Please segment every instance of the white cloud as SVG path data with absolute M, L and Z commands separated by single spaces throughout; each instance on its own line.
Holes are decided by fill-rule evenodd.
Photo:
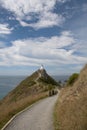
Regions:
M 74 45 L 73 48 L 75 51 L 76 53 L 77 51 L 77 55 L 81 55 L 87 57 L 87 42 L 83 40 L 81 40 L 77 43 L 79 44 Z
M 58 2 L 65 3 L 67 1 L 71 1 L 69 0 L 57 0 Z
M 64 32 L 59 36 L 54 36 L 50 38 L 45 38 L 43 37 L 30 39 L 18 40 L 12 42 L 12 45 L 13 46 L 1 49 L 0 50 L 0 56 L 2 59 L 0 63 L 0 65 L 20 65 L 34 65 L 43 64 L 47 66 L 47 65 L 51 66 L 67 64 L 78 64 L 85 63 L 87 60 L 87 58 L 85 57 L 78 56 L 73 54 L 74 50 L 75 51 L 77 50 L 71 49 L 67 50 L 66 48 L 69 46 L 74 46 L 75 42 L 76 42 L 72 35 L 68 31 Z
M 46 13 L 43 13 L 40 17 L 39 21 L 36 23 L 28 25 L 31 26 L 37 29 L 46 27 L 50 27 L 54 25 L 54 26 L 58 26 L 62 25 L 62 24 L 65 20 L 65 18 L 60 15 L 52 13 L 53 12 L 47 12 L 49 13 L 45 12 Z
M 7 35 L 11 33 L 13 29 L 8 26 L 10 25 L 6 24 L 0 24 L 0 35 Z
M 11 11 L 15 14 L 17 20 L 19 20 L 19 21 L 22 26 L 30 26 L 37 29 L 45 27 L 49 27 L 53 26 L 57 25 L 55 26 L 60 26 L 63 22 L 65 20 L 62 15 L 54 13 L 53 11 L 57 2 L 59 2 L 63 3 L 67 1 L 68 0 L 17 0 L 19 1 L 11 0 L 0 0 L 0 4 L 5 8 Z M 33 19 L 34 18 L 36 17 L 38 19 L 37 22 L 33 23 L 34 24 L 29 24 L 29 20 Z M 27 23 L 26 21 L 27 19 Z

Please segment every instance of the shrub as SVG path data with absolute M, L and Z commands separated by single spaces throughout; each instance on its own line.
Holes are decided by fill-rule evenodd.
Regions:
M 72 74 L 69 78 L 67 82 L 67 85 L 73 85 L 74 83 L 78 78 L 79 74 L 77 73 L 73 73 L 75 74 Z

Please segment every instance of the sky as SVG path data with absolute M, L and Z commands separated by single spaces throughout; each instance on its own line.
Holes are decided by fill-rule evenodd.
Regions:
M 29 75 L 40 67 L 41 64 L 43 64 L 48 73 L 54 75 L 67 75 L 71 74 L 75 72 L 79 72 L 83 66 L 87 63 L 87 0 L 0 0 L 0 75 Z

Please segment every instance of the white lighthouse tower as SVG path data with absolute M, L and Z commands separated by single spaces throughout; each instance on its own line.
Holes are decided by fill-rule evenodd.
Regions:
M 44 70 L 43 64 L 42 66 L 41 64 L 40 70 Z

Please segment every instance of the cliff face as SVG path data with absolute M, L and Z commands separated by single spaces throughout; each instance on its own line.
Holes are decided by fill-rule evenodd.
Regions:
M 57 119 L 59 123 L 58 126 L 58 130 L 87 130 L 87 64 L 81 71 L 77 81 L 76 81 L 72 87 L 67 87 L 62 90 L 59 97 L 58 103 L 56 107 L 56 109 Z

